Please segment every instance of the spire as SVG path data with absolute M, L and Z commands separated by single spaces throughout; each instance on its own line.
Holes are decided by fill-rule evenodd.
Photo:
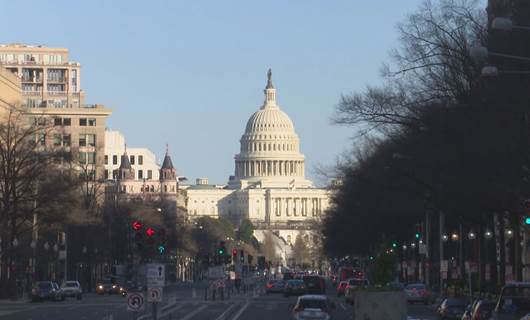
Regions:
M 166 153 L 164 158 L 163 163 L 160 169 L 160 179 L 161 181 L 170 180 L 176 180 L 177 176 L 176 175 L 176 171 L 173 165 L 171 158 L 169 154 L 169 148 L 167 144 L 166 145 Z
M 171 156 L 170 158 L 169 154 L 167 149 L 166 152 L 161 169 L 174 169 L 174 167 L 172 163 Z
M 263 108 L 272 107 L 276 107 L 276 90 L 273 85 L 272 82 L 272 72 L 270 68 L 269 67 L 267 74 L 267 83 L 266 87 L 264 91 L 265 95 L 265 102 Z

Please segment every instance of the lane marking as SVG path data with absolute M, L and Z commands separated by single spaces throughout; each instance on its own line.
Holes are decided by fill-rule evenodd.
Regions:
M 216 320 L 225 320 L 226 314 L 237 305 L 240 303 L 235 303 L 231 305 L 225 310 L 225 311 L 216 318 Z
M 233 320 L 237 320 L 241 315 L 248 307 L 250 305 L 250 301 L 247 301 L 243 306 L 232 319 Z
M 207 305 L 203 305 L 194 311 L 185 316 L 186 317 L 181 318 L 181 320 L 187 320 L 191 318 L 206 308 L 207 308 Z

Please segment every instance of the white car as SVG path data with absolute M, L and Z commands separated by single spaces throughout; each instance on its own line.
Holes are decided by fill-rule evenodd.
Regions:
M 82 298 L 82 289 L 79 282 L 77 281 L 64 281 L 61 286 L 61 288 L 65 297 L 75 297 L 79 300 L 83 299 Z
M 295 320 L 330 320 L 332 316 L 332 312 L 335 308 L 335 304 L 325 295 L 304 295 L 299 297 L 295 306 L 293 310 L 293 316 Z

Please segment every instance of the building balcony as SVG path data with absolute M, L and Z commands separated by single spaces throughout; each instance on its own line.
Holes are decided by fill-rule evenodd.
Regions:
M 23 90 L 22 95 L 27 96 L 40 96 L 42 95 L 42 91 L 38 90 L 40 91 L 24 91 Z
M 46 92 L 48 96 L 63 96 L 67 95 L 67 91 L 48 91 Z

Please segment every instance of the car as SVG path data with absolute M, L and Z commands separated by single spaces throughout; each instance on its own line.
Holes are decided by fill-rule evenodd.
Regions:
M 267 281 L 266 286 L 266 294 L 273 293 L 283 293 L 285 285 L 285 281 L 281 280 L 272 279 L 272 280 Z
M 302 295 L 306 293 L 306 288 L 305 284 L 303 280 L 290 280 L 285 284 L 284 291 L 284 296 L 287 297 L 296 295 L 297 296 Z
M 116 294 L 120 293 L 120 286 L 112 280 L 114 279 L 112 278 L 104 278 L 101 280 L 97 281 L 96 286 L 96 293 L 99 294 L 106 294 L 104 293 L 112 294 Z
M 530 313 L 530 282 L 513 282 L 505 285 L 502 289 L 493 312 L 491 319 L 500 320 L 520 319 L 526 316 Z
M 38 281 L 33 285 L 31 293 L 31 301 L 34 302 L 44 300 L 57 301 L 61 301 L 65 299 L 64 295 L 62 291 L 58 285 L 54 282 L 50 281 Z
M 496 306 L 494 302 L 487 300 L 478 300 L 473 307 L 472 315 L 471 316 L 470 320 L 486 320 L 490 319 Z
M 82 298 L 82 289 L 80 283 L 77 281 L 64 281 L 61 286 L 61 288 L 65 297 L 74 297 L 81 301 Z
M 302 279 L 305 284 L 307 294 L 325 294 L 326 288 L 325 282 L 324 278 L 321 277 L 316 275 L 307 275 L 309 276 L 304 276 Z
M 343 296 L 345 294 L 345 290 L 347 286 L 348 282 L 346 281 L 341 281 L 337 287 L 337 296 Z
M 437 310 L 438 315 L 443 319 L 461 319 L 464 314 L 466 307 L 468 303 L 465 300 L 456 298 L 448 298 L 443 300 Z
M 298 298 L 297 302 L 292 311 L 294 319 L 299 320 L 327 320 L 331 319 L 333 311 L 335 310 L 335 304 L 325 295 L 303 295 Z
M 369 286 L 369 281 L 366 279 L 349 279 L 347 285 L 345 289 L 345 299 L 347 303 L 352 304 L 354 303 L 354 294 L 357 289 L 364 287 Z
M 405 295 L 406 293 L 407 300 L 409 303 L 420 302 L 425 304 L 426 305 L 429 303 L 430 299 L 430 293 L 425 284 L 419 283 L 415 284 L 411 284 L 407 285 L 404 289 Z

